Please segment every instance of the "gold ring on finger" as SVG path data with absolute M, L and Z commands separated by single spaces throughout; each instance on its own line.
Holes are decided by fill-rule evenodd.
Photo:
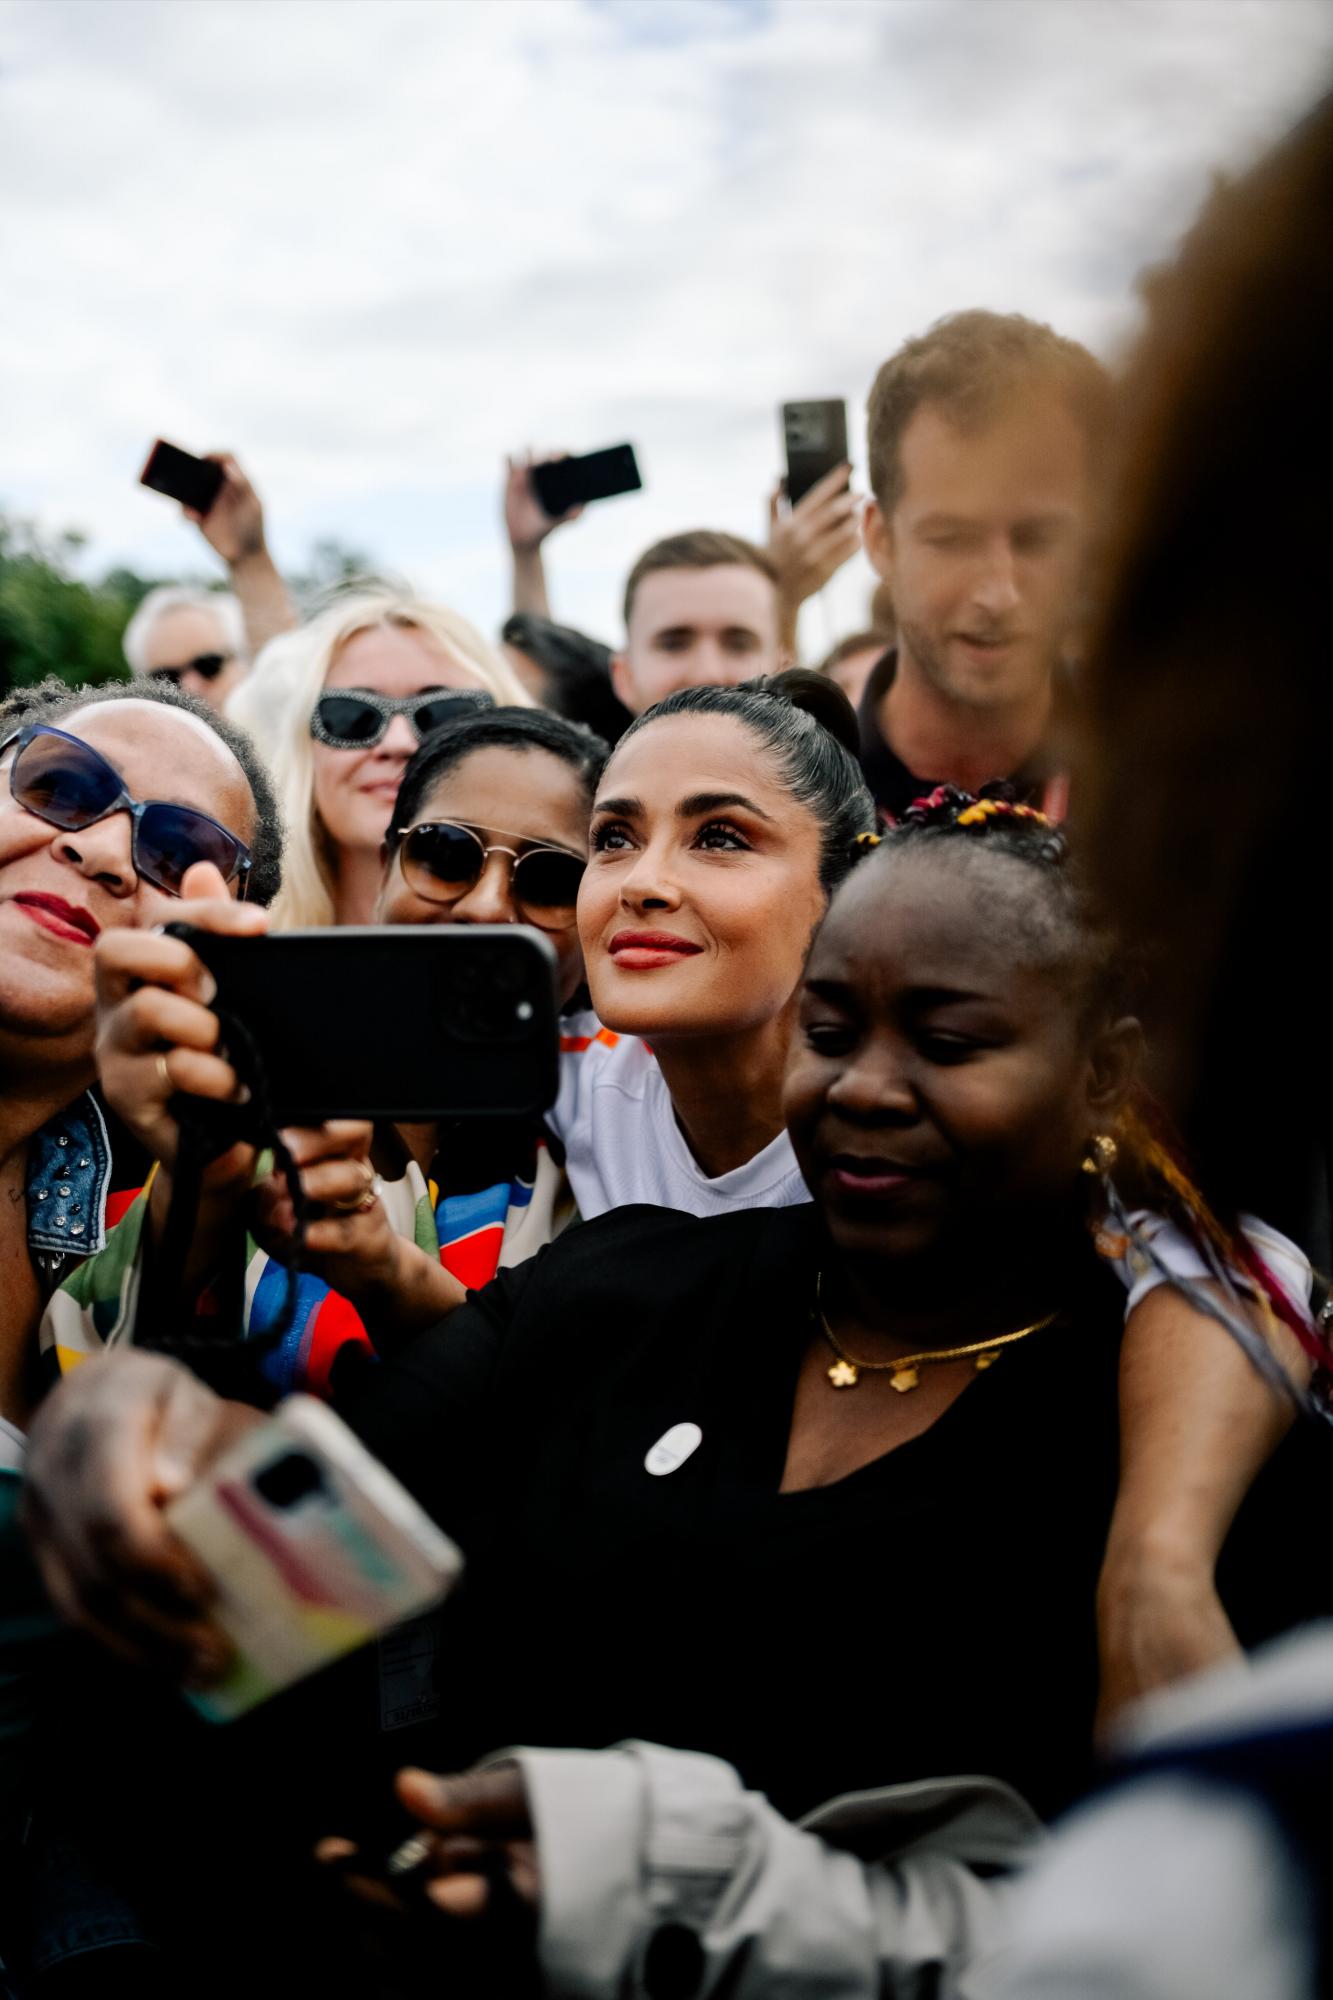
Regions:
M 362 1186 L 353 1193 L 333 1201 L 329 1205 L 336 1214 L 348 1214 L 365 1211 L 372 1207 L 378 1198 L 381 1183 L 379 1177 L 368 1163 L 360 1162 L 364 1176 Z

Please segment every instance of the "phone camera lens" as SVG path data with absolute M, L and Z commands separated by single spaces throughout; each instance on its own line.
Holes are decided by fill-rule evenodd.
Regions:
M 292 1508 L 308 1497 L 322 1490 L 324 1483 L 322 1470 L 315 1460 L 302 1452 L 289 1452 L 267 1466 L 253 1478 L 254 1489 L 275 1509 Z

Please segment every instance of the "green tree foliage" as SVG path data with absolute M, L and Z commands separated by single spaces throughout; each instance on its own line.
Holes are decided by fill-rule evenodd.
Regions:
M 164 579 L 146 578 L 123 566 L 109 570 L 96 580 L 86 581 L 76 573 L 87 540 L 73 530 L 54 536 L 41 534 L 33 524 L 0 512 L 0 696 L 10 687 L 32 683 L 54 673 L 72 685 L 96 684 L 129 676 L 122 650 L 122 637 L 130 616 L 147 592 Z M 373 572 L 372 559 L 330 538 L 314 543 L 302 572 L 288 579 L 297 603 L 308 608 L 348 581 Z M 171 580 L 211 584 L 211 579 L 181 576 Z
M 98 683 L 127 676 L 120 639 L 130 615 L 153 582 L 124 569 L 114 570 L 97 582 L 83 582 L 74 572 L 85 541 L 74 532 L 43 538 L 32 525 L 0 514 L 0 689 L 30 683 L 54 672 L 72 685 Z

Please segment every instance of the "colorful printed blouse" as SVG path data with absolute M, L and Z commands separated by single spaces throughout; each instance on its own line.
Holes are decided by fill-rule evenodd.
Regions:
M 520 1171 L 491 1173 L 444 1174 L 438 1155 L 429 1180 L 391 1131 L 377 1136 L 377 1159 L 385 1148 L 402 1155 L 396 1176 L 381 1170 L 381 1199 L 392 1227 L 473 1290 L 487 1284 L 501 1268 L 519 1264 L 546 1245 L 571 1214 L 564 1174 L 545 1139 L 525 1135 L 509 1149 L 520 1160 Z M 40 1330 L 43 1349 L 62 1373 L 107 1346 L 132 1340 L 142 1265 L 142 1237 L 150 1180 L 96 1253 L 64 1280 L 49 1302 Z M 372 1345 L 355 1308 L 321 1278 L 300 1273 L 292 1322 L 261 1362 L 263 1374 L 281 1392 L 325 1393 L 335 1355 L 348 1343 Z M 288 1270 L 247 1237 L 242 1338 L 268 1338 L 279 1324 L 288 1288 Z M 465 1133 L 452 1138 L 460 1153 L 472 1151 Z M 201 1315 L 208 1314 L 208 1294 L 200 1302 Z

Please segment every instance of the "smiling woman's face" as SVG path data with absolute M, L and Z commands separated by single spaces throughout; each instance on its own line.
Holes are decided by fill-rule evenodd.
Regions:
M 1082 994 L 1068 958 L 1026 944 L 1023 904 L 1041 891 L 1031 868 L 1011 859 L 972 867 L 921 851 L 871 860 L 842 888 L 811 952 L 785 1078 L 784 1114 L 803 1173 L 838 1246 L 851 1255 L 949 1258 L 971 1270 L 990 1247 L 1030 1242 L 1033 1223 L 1078 1195 L 1086 1143 L 1126 1090 L 1138 1041 L 1131 1021 L 1091 1034 L 1082 1019 Z
M 313 741 L 314 801 L 319 821 L 336 847 L 377 853 L 385 835 L 404 768 L 418 746 L 417 733 L 404 715 L 392 716 L 385 734 L 372 748 L 340 748 Z M 417 628 L 390 625 L 359 631 L 340 648 L 325 679 L 324 691 L 359 689 L 394 697 L 406 697 L 437 689 L 478 687 L 478 676 Z
M 665 717 L 641 729 L 613 756 L 601 781 L 590 837 L 590 857 L 579 898 L 578 919 L 592 1001 L 601 1021 L 612 1030 L 643 1035 L 652 1040 L 745 1033 L 777 1018 L 792 1000 L 812 933 L 826 906 L 820 878 L 821 831 L 813 813 L 784 788 L 771 753 L 744 723 L 732 716 L 686 715 Z
M 0 1035 L 49 1040 L 86 1035 L 90 1050 L 93 1027 L 92 944 L 100 930 L 116 926 L 148 927 L 180 916 L 180 901 L 135 875 L 131 857 L 131 819 L 123 809 L 79 831 L 62 831 L 19 806 L 10 791 L 11 750 L 0 764 Z M 210 814 L 249 846 L 255 833 L 254 802 L 242 767 L 217 734 L 197 717 L 157 702 L 130 698 L 97 704 L 59 716 L 56 726 L 94 747 L 120 774 L 135 800 L 166 799 Z
M 472 829 L 484 847 L 509 847 L 519 856 L 532 848 L 554 846 L 581 858 L 587 853 L 588 802 L 582 781 L 571 764 L 541 748 L 493 745 L 477 750 L 438 779 L 411 824 L 449 822 Z M 513 857 L 499 850 L 487 856 L 474 883 L 449 902 L 418 894 L 403 874 L 401 841 L 387 862 L 375 920 L 388 924 L 501 924 L 527 921 L 513 893 Z M 557 955 L 557 995 L 562 1006 L 573 996 L 583 977 L 583 963 L 577 928 L 572 923 L 558 929 L 545 923 L 540 926 Z

